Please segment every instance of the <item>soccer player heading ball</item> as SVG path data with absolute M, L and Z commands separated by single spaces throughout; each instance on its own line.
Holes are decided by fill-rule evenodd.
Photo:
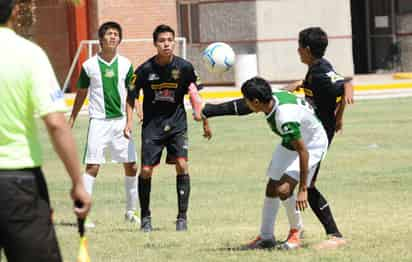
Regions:
M 258 238 L 249 245 L 251 247 L 258 245 L 270 244 L 275 243 L 273 234 L 274 230 L 274 224 L 279 206 L 281 200 L 285 200 L 291 196 L 296 186 L 298 185 L 296 207 L 302 211 L 308 206 L 307 199 L 307 189 L 320 162 L 325 156 L 327 150 L 328 142 L 327 135 L 320 122 L 315 115 L 312 107 L 305 101 L 288 92 L 282 91 L 277 91 L 273 92 L 269 84 L 264 80 L 260 78 L 252 78 L 243 84 L 242 89 L 242 93 L 249 108 L 255 112 L 264 112 L 268 124 L 271 130 L 282 138 L 281 144 L 277 146 L 273 154 L 267 173 L 269 178 L 266 189 L 266 197 L 264 201 L 261 230 Z
M 187 161 L 188 153 L 187 121 L 183 98 L 189 92 L 189 87 L 193 83 L 200 89 L 200 81 L 191 63 L 178 56 L 174 55 L 175 39 L 175 31 L 167 25 L 158 25 L 153 32 L 153 42 L 157 50 L 157 54 L 139 66 L 135 73 L 135 84 L 129 87 L 127 102 L 127 124 L 124 132 L 127 137 L 132 127 L 132 111 L 141 89 L 144 95 L 143 102 L 142 155 L 141 171 L 138 180 L 139 197 L 141 209 L 141 231 L 148 232 L 152 230 L 150 205 L 151 180 L 153 169 L 160 161 L 163 149 L 167 149 L 166 163 L 176 165 L 176 184 L 178 203 L 178 212 L 176 224 L 176 231 L 182 231 L 187 230 L 187 213 L 190 190 L 190 179 Z M 207 120 L 203 120 L 205 136 L 210 138 L 211 133 L 207 125 Z

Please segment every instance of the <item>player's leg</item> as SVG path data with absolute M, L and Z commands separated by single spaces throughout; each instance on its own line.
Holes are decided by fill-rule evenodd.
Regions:
M 136 175 L 137 171 L 137 167 L 135 162 L 131 162 L 133 163 L 123 163 L 125 174 L 125 178 L 124 183 L 126 199 L 126 210 L 125 217 L 126 221 L 128 221 L 134 223 L 138 222 L 137 211 L 137 201 L 138 197 L 137 182 L 137 177 Z
M 138 179 L 138 193 L 140 205 L 141 213 L 141 230 L 144 232 L 148 232 L 152 231 L 151 217 L 150 204 L 151 182 L 154 167 L 159 164 L 161 157 L 162 151 L 164 146 L 162 142 L 155 139 L 151 136 L 151 130 L 146 128 L 142 130 L 142 151 L 142 160 L 140 172 Z
M 275 247 L 274 226 L 276 217 L 280 203 L 279 193 L 287 189 L 282 187 L 280 192 L 279 190 L 279 186 L 286 182 L 285 179 L 284 172 L 291 163 L 297 158 L 297 154 L 290 153 L 294 151 L 288 150 L 279 144 L 273 154 L 267 171 L 267 175 L 269 178 L 266 188 L 264 203 L 262 211 L 262 219 L 260 233 L 257 238 L 246 246 L 246 248 L 271 248 Z M 282 195 L 283 200 L 290 196 L 290 194 L 286 197 Z
M 276 219 L 280 204 L 280 200 L 285 200 L 290 197 L 297 183 L 298 182 L 285 175 L 283 175 L 279 180 L 275 180 L 270 178 L 267 184 L 263 208 L 262 211 L 262 220 L 261 224 L 260 233 L 257 238 L 247 245 L 247 248 L 252 249 L 257 249 L 274 248 L 276 244 L 274 233 Z M 298 248 L 299 242 L 298 245 L 293 248 Z
M 283 204 L 285 208 L 288 219 L 288 221 L 290 226 L 290 230 L 298 230 L 300 237 L 303 238 L 303 220 L 301 214 L 301 212 L 297 209 L 296 208 L 296 195 L 297 194 L 293 193 L 292 194 L 288 199 L 282 201 Z
M 153 171 L 153 166 L 148 166 L 142 165 L 140 173 L 138 179 L 138 191 L 141 213 L 141 230 L 144 232 L 148 232 L 152 231 L 151 217 L 150 204 L 151 182 L 152 175 Z
M 190 176 L 189 176 L 187 160 L 188 154 L 188 142 L 187 131 L 185 130 L 178 133 L 171 137 L 167 142 L 167 155 L 166 162 L 169 164 L 175 164 L 176 172 L 176 187 L 178 207 L 178 213 L 176 223 L 176 231 L 187 231 L 187 212 L 189 204 L 190 190 Z
M 0 174 L 0 190 L 3 194 L 0 198 L 0 206 L 2 207 L 0 211 L 0 242 L 3 246 L 5 255 L 8 261 L 19 261 L 60 262 L 62 260 L 53 224 L 51 218 L 51 211 L 49 203 L 47 188 L 43 175 L 39 167 L 20 171 L 6 171 L 7 175 Z M 8 195 L 11 191 L 14 195 Z M 7 199 L 7 195 L 11 198 Z
M 314 213 L 323 226 L 329 239 L 319 245 L 318 248 L 328 248 L 329 246 L 336 247 L 345 244 L 346 242 L 338 228 L 332 213 L 332 211 L 326 199 L 316 187 L 316 183 L 321 164 L 321 162 L 319 162 L 315 171 L 311 184 L 308 189 L 308 201 L 311 208 Z M 334 127 L 329 129 L 326 129 L 326 133 L 328 138 L 328 146 L 330 146 L 334 137 L 335 131 Z
M 189 204 L 190 189 L 190 177 L 188 171 L 188 167 L 187 163 L 186 158 L 181 157 L 176 159 L 176 187 L 178 206 L 178 212 L 176 224 L 176 231 L 183 231 L 187 230 L 187 212 Z
M 115 119 L 111 120 L 112 124 L 112 137 L 111 142 L 109 147 L 112 160 L 119 163 L 123 163 L 125 178 L 124 183 L 126 199 L 125 220 L 134 223 L 138 222 L 137 211 L 136 213 L 137 193 L 137 179 L 136 152 L 134 142 L 132 138 L 128 139 L 124 137 L 123 132 L 124 127 L 126 123 L 125 117 L 120 119 Z
M 314 178 L 308 190 L 308 201 L 311 208 L 314 213 L 323 226 L 328 237 L 328 239 L 314 247 L 319 249 L 328 248 L 334 248 L 345 244 L 346 242 L 339 230 L 333 216 L 332 211 L 327 201 L 323 195 L 318 190 L 315 186 L 316 180 L 321 164 L 320 161 L 316 169 Z
M 93 187 L 101 164 L 105 163 L 104 151 L 108 146 L 110 142 L 110 137 L 108 136 L 110 127 L 104 120 L 96 119 L 90 119 L 89 124 L 88 132 L 87 136 L 86 147 L 84 154 L 84 162 L 86 165 L 86 169 L 83 178 L 84 183 L 86 191 L 91 195 L 93 191 Z

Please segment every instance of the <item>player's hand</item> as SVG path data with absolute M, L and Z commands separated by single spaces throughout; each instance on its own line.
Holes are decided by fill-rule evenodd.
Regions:
M 208 123 L 208 120 L 207 119 L 203 119 L 203 137 L 204 137 L 209 140 L 212 138 L 212 132 Z
M 296 208 L 298 210 L 303 211 L 308 207 L 307 198 L 307 191 L 306 189 L 304 190 L 299 190 L 297 195 Z
M 301 79 L 300 81 L 296 81 L 289 84 L 282 88 L 282 89 L 286 90 L 290 92 L 299 91 L 300 87 L 301 89 L 303 85 L 303 81 Z
M 342 131 L 343 127 L 343 120 L 336 120 L 336 122 L 335 133 L 339 133 L 338 132 Z
M 74 123 L 75 121 L 73 117 L 70 117 L 68 121 L 68 124 L 70 128 L 73 128 L 74 127 Z
M 140 110 L 138 110 L 137 115 L 139 123 L 142 123 L 143 121 L 144 115 L 142 111 Z
M 344 100 L 345 104 L 353 104 L 354 102 L 354 90 L 353 85 L 351 81 L 344 83 Z
M 131 138 L 132 130 L 132 124 L 130 123 L 126 123 L 126 125 L 123 131 L 123 134 L 125 138 L 129 139 Z
M 74 212 L 77 217 L 83 219 L 87 216 L 90 210 L 91 206 L 91 198 L 89 194 L 86 191 L 82 183 L 78 183 L 73 186 L 71 192 L 71 197 L 74 203 L 82 203 L 79 207 L 75 205 L 74 206 Z

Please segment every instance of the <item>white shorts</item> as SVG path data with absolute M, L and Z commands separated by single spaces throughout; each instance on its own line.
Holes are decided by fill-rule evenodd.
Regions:
M 300 180 L 300 169 L 299 156 L 296 151 L 290 150 L 281 145 L 278 145 L 273 154 L 272 159 L 267 171 L 267 176 L 274 180 L 279 181 L 283 175 L 287 175 L 295 180 L 299 182 Z M 309 186 L 312 180 L 317 167 L 317 164 L 325 157 L 328 145 L 326 140 L 316 144 L 318 145 L 307 146 L 309 154 L 308 172 L 307 181 L 307 186 Z
M 112 162 L 119 163 L 125 163 L 136 162 L 136 151 L 133 139 L 128 139 L 124 137 L 123 132 L 126 122 L 126 118 L 109 119 L 90 119 L 86 148 L 84 156 L 84 163 L 89 164 L 102 164 L 106 162 L 105 153 L 109 153 L 111 157 Z

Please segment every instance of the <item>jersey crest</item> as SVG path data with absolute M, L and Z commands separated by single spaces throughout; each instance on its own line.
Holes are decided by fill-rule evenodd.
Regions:
M 171 75 L 172 79 L 177 80 L 180 78 L 180 70 L 178 69 L 174 69 L 171 71 Z

